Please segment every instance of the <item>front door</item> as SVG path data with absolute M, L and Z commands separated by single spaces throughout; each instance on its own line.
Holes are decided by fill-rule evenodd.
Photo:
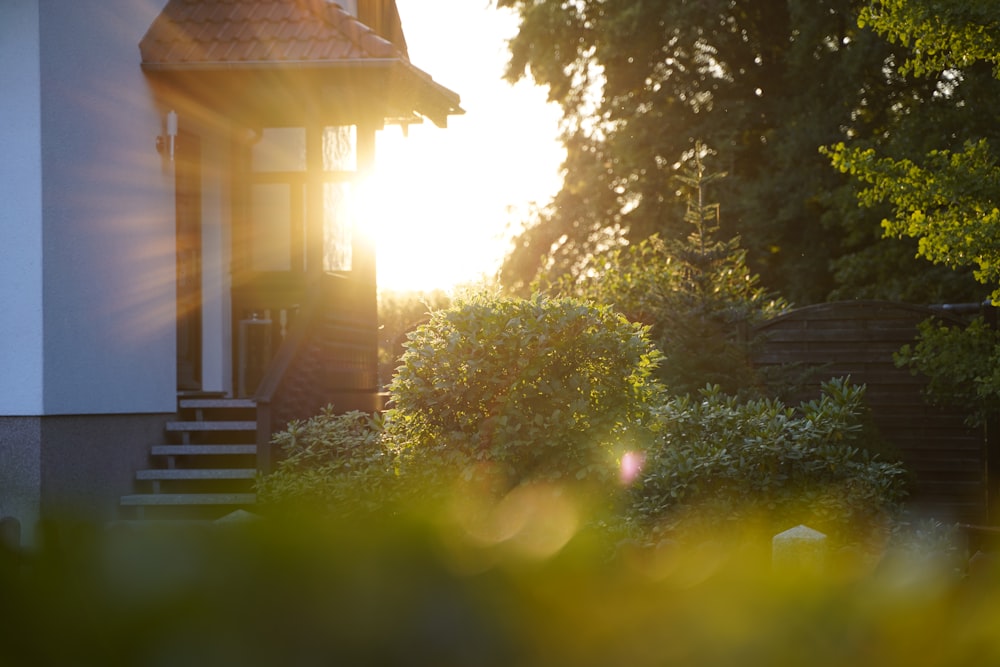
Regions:
M 174 157 L 175 187 L 176 236 L 177 348 L 177 385 L 179 390 L 199 390 L 202 386 L 201 366 L 202 362 L 202 285 L 202 236 L 201 159 L 200 144 L 197 136 L 182 132 L 176 139 Z

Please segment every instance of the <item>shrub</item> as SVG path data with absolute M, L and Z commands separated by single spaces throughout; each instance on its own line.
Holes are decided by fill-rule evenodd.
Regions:
M 912 345 L 905 345 L 894 357 L 897 367 L 908 367 L 913 374 L 922 374 L 930 378 L 924 394 L 936 405 L 961 406 L 971 410 L 966 422 L 971 426 L 982 426 L 1000 405 L 1000 331 L 986 323 L 981 315 L 971 321 L 967 327 L 951 326 L 930 318 L 920 323 L 917 341 Z
M 428 470 L 469 471 L 472 467 L 487 468 L 497 479 L 502 491 L 526 480 L 581 480 L 604 481 L 616 475 L 620 441 L 630 429 L 637 429 L 646 421 L 651 400 L 660 391 L 652 377 L 660 356 L 647 337 L 647 330 L 605 307 L 573 299 L 515 298 L 479 293 L 460 298 L 452 307 L 432 313 L 429 321 L 410 334 L 402 362 L 390 387 L 392 406 L 387 423 L 394 440 L 407 449 L 409 462 Z
M 259 478 L 257 482 L 257 493 L 262 504 L 274 506 L 306 504 L 347 517 L 379 510 L 394 499 L 398 485 L 395 473 L 395 454 L 386 443 L 381 416 L 356 411 L 343 414 L 334 414 L 332 406 L 328 406 L 320 414 L 305 421 L 293 421 L 285 430 L 274 435 L 273 444 L 281 448 L 284 456 L 273 473 Z
M 378 357 L 379 371 L 379 383 L 381 387 L 388 385 L 403 352 L 402 344 L 407 333 L 421 323 L 427 320 L 429 312 L 435 309 L 446 307 L 450 304 L 451 298 L 444 290 L 422 291 L 400 291 L 380 289 L 378 295 L 379 347 Z
M 654 541 L 667 535 L 726 530 L 725 525 L 755 525 L 763 521 L 768 535 L 801 523 L 843 539 L 881 529 L 903 498 L 905 471 L 899 463 L 883 462 L 860 446 L 863 389 L 838 379 L 825 384 L 820 398 L 790 409 L 778 401 L 766 399 L 743 402 L 722 394 L 716 386 L 702 390 L 700 401 L 687 396 L 669 399 L 659 412 L 659 434 L 632 489 L 628 519 Z

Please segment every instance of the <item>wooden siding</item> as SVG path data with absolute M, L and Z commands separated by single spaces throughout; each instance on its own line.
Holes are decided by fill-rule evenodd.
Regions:
M 346 276 L 325 275 L 318 296 L 308 302 L 293 324 L 291 333 L 282 344 L 255 396 L 258 408 L 257 425 L 258 467 L 265 472 L 271 470 L 281 454 L 269 446 L 272 434 L 285 428 L 290 421 L 309 419 L 330 404 L 339 414 L 355 410 L 374 412 L 380 408 L 378 369 L 377 304 L 374 285 Z
M 909 502 L 914 510 L 948 521 L 985 522 L 987 512 L 986 457 L 985 432 L 965 426 L 965 410 L 930 406 L 922 393 L 927 381 L 895 366 L 893 356 L 903 345 L 914 341 L 918 323 L 933 315 L 951 323 L 965 323 L 956 315 L 939 309 L 880 301 L 852 301 L 816 305 L 797 309 L 754 329 L 755 361 L 760 369 L 771 371 L 790 366 L 806 372 L 804 383 L 788 400 L 810 400 L 818 396 L 820 382 L 833 377 L 850 376 L 853 383 L 866 385 L 866 401 L 881 436 L 893 447 L 914 475 Z

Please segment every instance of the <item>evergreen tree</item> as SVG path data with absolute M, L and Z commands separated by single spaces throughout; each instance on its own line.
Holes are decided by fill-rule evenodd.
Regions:
M 721 238 L 721 205 L 707 200 L 708 185 L 722 182 L 725 173 L 708 173 L 703 162 L 709 151 L 699 142 L 676 180 L 688 202 L 683 220 L 690 232 L 685 239 L 665 239 L 655 235 L 637 243 L 593 255 L 580 278 L 560 280 L 554 287 L 568 293 L 612 305 L 631 319 L 650 326 L 653 340 L 665 355 L 659 376 L 673 394 L 693 393 L 707 384 L 719 385 L 725 391 L 734 393 L 753 388 L 756 379 L 750 361 L 749 328 L 780 313 L 788 304 L 760 286 L 758 277 L 746 266 L 746 252 L 740 246 L 740 237 Z

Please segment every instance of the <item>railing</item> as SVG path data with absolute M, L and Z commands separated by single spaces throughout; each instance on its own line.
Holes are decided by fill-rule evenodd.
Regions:
M 340 412 L 355 410 L 373 411 L 379 408 L 377 365 L 377 316 L 374 291 L 343 275 L 327 275 L 297 311 L 264 374 L 254 395 L 257 405 L 257 445 L 258 469 L 269 472 L 276 462 L 276 453 L 271 450 L 271 435 L 295 419 L 307 419 L 331 403 Z
M 288 336 L 289 330 L 301 306 L 297 303 L 287 306 L 281 306 L 243 309 L 240 314 L 238 327 L 238 357 L 237 361 L 238 397 L 253 396 L 262 381 L 272 360 Z

